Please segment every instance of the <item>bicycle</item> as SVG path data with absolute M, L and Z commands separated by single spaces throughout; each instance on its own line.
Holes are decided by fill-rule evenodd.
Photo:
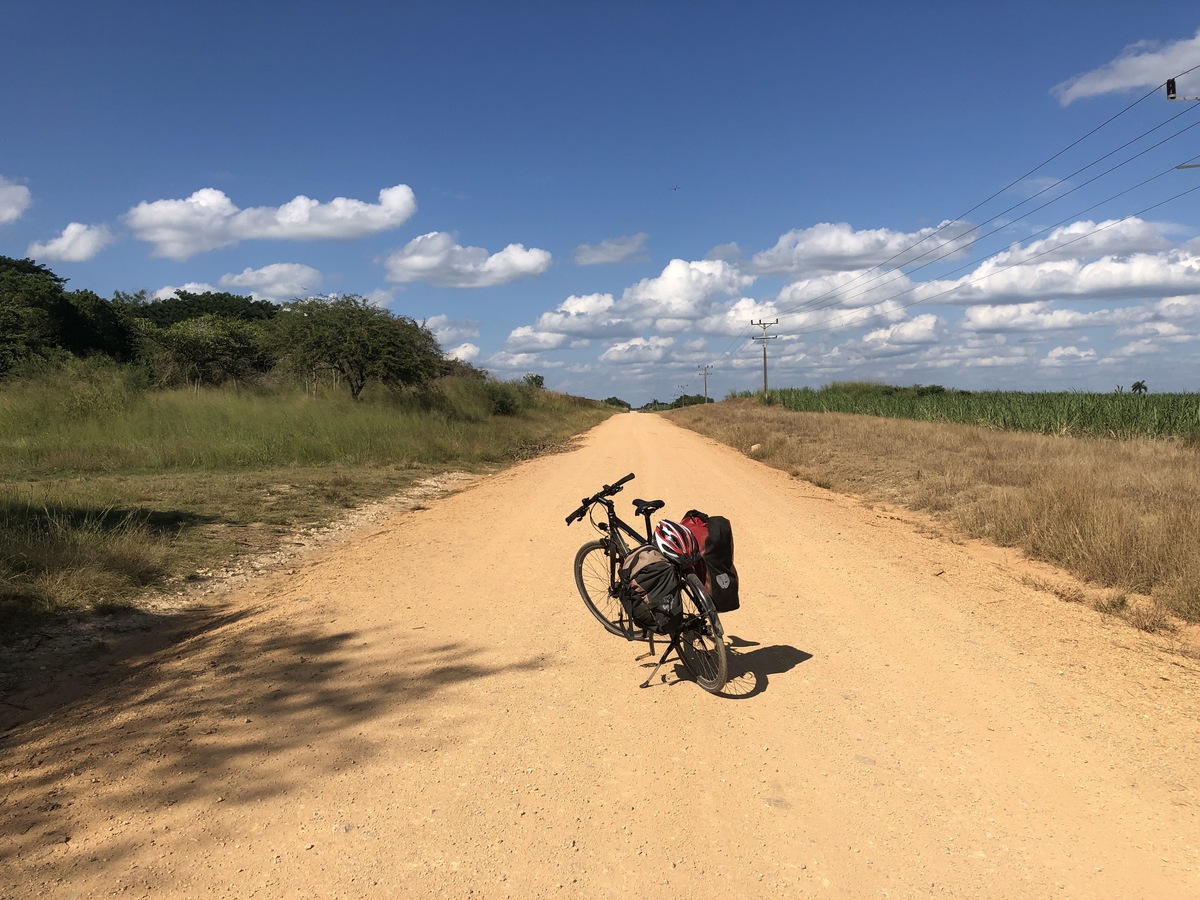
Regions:
M 635 514 L 645 519 L 645 537 L 617 515 L 612 498 L 635 476 L 631 473 L 580 502 L 581 506 L 566 518 L 567 526 L 586 517 L 602 536 L 583 545 L 576 554 L 574 572 L 577 587 L 586 607 L 608 632 L 631 640 L 648 640 L 651 649 L 640 660 L 653 655 L 656 630 L 634 620 L 632 591 L 620 576 L 621 563 L 637 546 L 652 543 L 651 515 L 666 504 L 661 500 L 633 500 Z M 666 631 L 657 633 L 670 639 L 668 645 L 648 678 L 639 686 L 646 689 L 673 649 L 701 687 L 710 692 L 718 692 L 729 677 L 723 629 L 715 606 L 702 580 L 692 571 L 682 571 L 677 566 L 681 613 Z M 595 512 L 598 506 L 604 510 L 603 518 L 598 521 Z

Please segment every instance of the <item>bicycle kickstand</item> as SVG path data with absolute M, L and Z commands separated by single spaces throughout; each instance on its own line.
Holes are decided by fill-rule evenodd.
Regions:
M 654 647 L 654 633 L 648 630 L 644 633 L 648 640 L 649 646 L 648 651 L 645 653 L 635 657 L 635 661 L 639 662 L 653 656 L 655 652 Z
M 679 651 L 679 645 L 678 638 L 673 636 L 671 641 L 648 677 L 639 687 L 642 688 L 648 688 L 655 675 L 673 650 Z

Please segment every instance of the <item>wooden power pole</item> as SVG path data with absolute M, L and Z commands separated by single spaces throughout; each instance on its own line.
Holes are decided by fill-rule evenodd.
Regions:
M 713 368 L 711 365 L 706 365 L 697 368 L 703 373 L 704 383 L 704 392 L 705 404 L 708 404 L 708 393 L 707 380 L 709 371 Z
M 757 322 L 752 321 L 750 325 L 763 328 L 763 332 L 762 336 L 753 338 L 753 340 L 762 342 L 763 360 L 763 393 L 765 397 L 768 390 L 767 357 L 767 340 L 774 339 L 779 335 L 767 335 L 767 328 L 777 325 L 780 320 L 777 319 L 769 323 L 761 320 Z

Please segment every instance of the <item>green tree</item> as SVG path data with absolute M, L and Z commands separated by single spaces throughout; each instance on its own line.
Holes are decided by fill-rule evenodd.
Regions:
M 103 354 L 119 361 L 130 361 L 136 353 L 136 333 L 123 307 L 86 290 L 68 292 L 64 288 L 66 280 L 31 259 L 16 259 L 0 256 L 0 376 L 23 361 L 48 358 L 63 351 L 79 357 Z
M 623 408 L 627 410 L 631 408 L 631 404 L 617 397 L 613 396 L 603 400 L 604 404 Z
M 66 306 L 63 287 L 66 280 L 30 259 L 16 259 L 0 256 L 0 378 L 25 361 L 49 357 L 58 346 L 59 324 Z
M 292 369 L 302 373 L 335 372 L 347 385 L 353 398 L 357 399 L 368 382 L 375 380 L 394 386 L 417 385 L 442 374 L 447 369 L 435 337 L 426 326 L 406 317 L 396 316 L 358 295 L 343 295 L 332 300 L 312 299 L 293 301 L 276 320 L 281 349 Z
M 527 387 L 538 390 L 544 389 L 544 376 L 539 374 L 527 373 L 523 377 L 523 382 Z
M 702 394 L 695 394 L 691 395 L 683 394 L 670 404 L 670 408 L 680 408 L 692 405 L 701 405 L 707 402 L 712 402 L 711 398 L 707 400 Z
M 451 357 L 445 358 L 443 364 L 442 375 L 446 376 L 466 378 L 477 381 L 486 381 L 489 377 L 487 371 L 477 367 L 466 361 Z
M 58 323 L 58 343 L 75 356 L 86 357 L 100 353 L 122 362 L 129 362 L 137 353 L 137 333 L 131 318 L 123 307 L 88 290 L 79 290 L 65 293 L 61 316 Z
M 274 318 L 280 310 L 280 306 L 265 300 L 255 300 L 251 297 L 224 292 L 207 292 L 195 293 L 177 289 L 174 297 L 147 300 L 145 292 L 117 295 L 132 315 L 149 320 L 161 328 L 166 328 L 176 323 L 205 316 L 215 316 L 243 321 L 266 321 Z
M 268 348 L 268 339 L 258 324 L 212 315 L 207 315 L 178 322 L 166 328 L 159 328 L 148 321 L 140 326 L 145 345 L 145 356 L 152 372 L 160 385 L 185 384 L 192 386 L 215 385 L 254 378 L 271 369 L 275 358 Z

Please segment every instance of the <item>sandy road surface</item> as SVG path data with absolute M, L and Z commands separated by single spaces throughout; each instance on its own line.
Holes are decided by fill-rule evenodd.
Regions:
M 1123 625 L 1024 586 L 1010 563 L 920 533 L 912 524 L 789 478 L 652 415 L 630 414 L 607 421 L 570 453 L 534 460 L 416 511 L 387 517 L 304 559 L 295 571 L 262 577 L 230 594 L 214 619 L 181 624 L 176 644 L 151 658 L 131 660 L 118 684 L 4 736 L 0 811 L 0 896 L 164 896 L 1009 897 L 1200 897 L 1200 679 L 1197 665 Z M 618 499 L 662 498 L 677 517 L 692 505 L 733 520 L 745 606 L 724 619 L 735 645 L 728 698 L 707 695 L 672 666 L 667 682 L 639 691 L 638 647 L 603 633 L 576 596 L 569 564 L 588 531 L 562 522 L 580 498 L 632 470 L 638 477 Z

